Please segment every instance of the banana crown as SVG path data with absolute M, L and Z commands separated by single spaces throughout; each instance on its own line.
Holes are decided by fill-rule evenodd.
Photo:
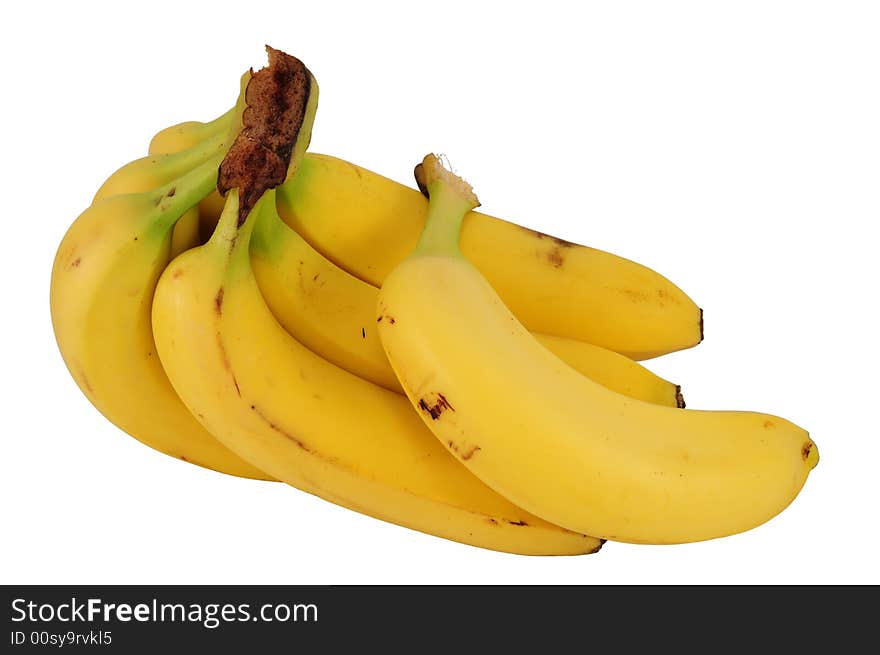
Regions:
M 239 226 L 243 224 L 247 215 L 265 191 L 278 186 L 296 171 L 310 141 L 312 126 L 317 108 L 317 85 L 312 75 L 300 60 L 267 46 L 269 65 L 250 76 L 245 93 L 245 108 L 241 117 L 242 127 L 220 166 L 217 189 L 223 196 L 232 188 L 239 189 Z

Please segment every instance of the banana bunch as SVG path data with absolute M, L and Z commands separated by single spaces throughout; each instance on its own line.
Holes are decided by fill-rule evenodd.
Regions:
M 338 158 L 306 152 L 317 108 L 318 84 L 300 60 L 268 47 L 269 66 L 242 76 L 238 101 L 211 123 L 187 122 L 160 131 L 150 143 L 148 156 L 125 165 L 107 179 L 61 241 L 53 267 L 50 300 L 56 339 L 70 373 L 90 402 L 115 425 L 143 443 L 176 458 L 238 477 L 280 481 L 352 510 L 458 542 L 511 553 L 553 555 L 595 553 L 606 540 L 646 543 L 678 543 L 719 537 L 755 527 L 781 511 L 797 494 L 819 454 L 806 432 L 781 418 L 757 413 L 686 411 L 680 389 L 636 362 L 693 346 L 702 341 L 702 312 L 681 290 L 656 272 L 629 260 L 530 230 L 481 213 L 471 188 L 430 155 L 416 169 L 417 191 Z

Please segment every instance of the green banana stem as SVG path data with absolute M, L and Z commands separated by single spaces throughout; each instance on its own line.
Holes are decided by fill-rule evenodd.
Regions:
M 266 190 L 247 215 L 244 223 L 239 225 L 240 194 L 238 188 L 233 188 L 227 193 L 223 211 L 206 247 L 215 253 L 215 257 L 228 258 L 225 270 L 225 280 L 229 282 L 251 274 L 249 253 L 252 236 L 258 224 L 272 223 L 272 214 L 278 215 L 275 206 L 275 189 Z
M 155 217 L 154 223 L 158 229 L 169 229 L 189 210 L 210 194 L 217 183 L 218 168 L 225 152 L 220 152 L 171 182 L 150 193 L 153 197 Z
M 416 167 L 415 174 L 420 188 L 426 189 L 429 200 L 426 223 L 414 254 L 462 257 L 459 242 L 463 220 L 466 214 L 480 205 L 479 200 L 468 183 L 445 168 L 437 155 L 430 154 Z
M 161 165 L 168 168 L 173 174 L 177 173 L 181 175 L 217 154 L 224 153 L 234 141 L 242 127 L 242 115 L 246 106 L 245 93 L 251 75 L 249 71 L 240 77 L 240 91 L 234 106 L 220 117 L 205 126 L 211 126 L 210 134 L 200 143 L 179 152 L 165 155 Z
M 252 252 L 261 252 L 265 257 L 278 251 L 276 245 L 280 243 L 286 238 L 291 229 L 283 220 L 277 211 L 261 211 L 255 218 L 252 238 L 250 247 Z M 276 197 L 275 190 L 272 190 L 273 201 Z
M 240 78 L 240 90 L 235 104 L 231 109 L 215 120 L 220 126 L 219 133 L 224 136 L 224 142 L 231 145 L 242 129 L 243 123 L 243 114 L 246 107 L 246 90 L 252 76 L 252 71 L 248 70 Z M 228 122 L 228 126 L 225 130 L 221 127 Z
M 293 178 L 299 170 L 301 164 L 304 158 L 311 141 L 312 132 L 317 110 L 319 94 L 319 89 L 316 80 L 310 74 L 310 83 L 308 91 L 308 100 L 307 100 L 302 123 L 296 135 L 286 176 L 285 181 Z
M 268 189 L 261 197 L 249 213 L 244 223 L 237 228 L 231 248 L 228 272 L 233 275 L 237 271 L 250 270 L 249 250 L 252 236 L 256 224 L 262 222 L 261 217 L 275 213 L 275 189 Z M 239 197 L 237 190 L 231 190 L 227 196 L 227 200 L 223 215 L 230 214 L 226 219 L 230 221 L 234 219 L 238 209 Z M 223 230 L 226 235 L 230 234 L 228 226 Z
M 230 258 L 230 262 L 240 262 L 243 252 L 247 253 L 251 234 L 256 220 L 258 213 L 256 209 L 264 204 L 261 199 L 250 213 L 244 224 L 239 225 L 238 220 L 239 212 L 240 196 L 238 188 L 233 188 L 227 192 L 223 209 L 213 233 L 207 243 L 206 247 Z
M 222 114 L 209 122 L 205 123 L 204 127 L 207 133 L 214 133 L 224 131 L 230 123 L 234 123 L 235 116 L 240 115 L 240 108 L 238 103 Z M 249 71 L 242 76 L 242 89 L 246 84 L 246 78 L 249 78 Z
M 159 165 L 170 175 L 181 175 L 204 162 L 209 158 L 225 151 L 231 142 L 224 131 L 213 135 L 197 145 L 175 153 L 164 155 Z

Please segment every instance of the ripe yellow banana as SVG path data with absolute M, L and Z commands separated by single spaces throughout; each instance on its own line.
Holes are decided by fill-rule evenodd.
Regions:
M 342 270 L 324 257 L 274 214 L 265 213 L 254 229 L 252 245 L 252 265 L 261 290 L 270 308 L 279 321 L 295 338 L 321 356 L 353 373 L 394 391 L 402 390 L 388 363 L 376 332 L 374 319 L 377 288 Z M 538 334 L 542 343 L 580 372 L 618 392 L 650 402 L 681 407 L 684 403 L 679 387 L 657 376 L 623 356 L 587 343 L 566 338 Z M 166 161 L 152 156 L 153 168 L 165 161 L 173 162 L 165 168 L 177 169 L 170 156 L 177 152 L 176 146 L 188 145 L 191 152 L 200 147 L 204 156 L 212 151 L 211 140 L 221 133 L 219 129 L 200 141 L 196 138 L 174 141 L 175 129 L 169 128 L 153 138 L 151 152 L 160 142 L 168 154 Z M 223 200 L 216 191 L 200 203 L 200 214 L 206 218 L 202 225 L 202 238 L 207 227 L 212 230 L 221 211 Z M 176 252 L 192 247 L 195 236 L 191 235 Z M 185 226 L 191 233 L 192 225 L 181 221 L 175 231 L 175 238 Z M 231 123 L 234 116 L 224 116 L 214 121 Z M 107 181 L 105 188 L 118 188 L 119 182 Z M 190 162 L 199 155 L 191 153 L 184 155 Z M 152 180 L 160 179 L 160 173 L 151 170 Z M 115 175 L 132 176 L 124 168 Z M 190 128 L 177 128 L 188 136 Z
M 692 300 L 663 276 L 643 266 L 608 253 L 563 241 L 474 211 L 465 220 L 460 246 L 466 257 L 475 264 L 522 323 L 532 331 L 587 341 L 639 360 L 697 345 L 702 338 L 702 313 Z M 298 175 L 278 189 L 279 214 L 321 253 L 350 272 L 378 287 L 396 264 L 411 252 L 424 225 L 427 202 L 420 193 L 348 162 L 321 154 L 308 157 Z
M 443 450 L 400 395 L 366 381 L 330 363 L 296 341 L 279 325 L 262 298 L 251 268 L 249 252 L 252 230 L 262 212 L 276 212 L 274 187 L 298 167 L 308 142 L 317 102 L 317 83 L 301 62 L 270 50 L 270 67 L 281 68 L 268 76 L 258 71 L 252 81 L 260 91 L 248 89 L 248 110 L 242 131 L 221 166 L 218 187 L 226 192 L 226 207 L 209 242 L 182 254 L 163 273 L 154 296 L 153 323 L 157 349 L 176 391 L 193 413 L 214 435 L 247 460 L 285 482 L 342 506 L 399 524 L 466 543 L 515 553 L 566 554 L 594 552 L 602 542 L 554 526 L 530 515 L 490 490 Z M 267 111 L 262 99 L 284 97 L 284 111 Z
M 585 341 L 640 360 L 695 346 L 703 339 L 702 312 L 686 294 L 666 278 L 645 266 L 603 251 L 567 242 L 475 211 L 465 218 L 460 245 L 465 255 L 478 267 L 520 321 L 531 331 Z M 427 202 L 421 193 L 354 164 L 331 156 L 307 153 L 296 176 L 278 188 L 278 208 L 282 218 L 323 255 L 348 272 L 379 287 L 391 269 L 411 252 L 424 225 Z M 214 194 L 200 208 L 207 225 L 216 220 L 223 205 L 218 195 Z
M 265 301 L 282 326 L 298 341 L 329 361 L 365 379 L 399 393 L 403 391 L 387 360 L 377 333 L 375 314 L 378 289 L 341 269 L 318 253 L 299 235 L 283 222 L 275 212 L 263 212 L 255 225 L 251 243 L 251 266 Z M 649 402 L 677 407 L 683 406 L 683 400 L 678 387 L 623 356 L 587 343 L 560 337 L 536 334 L 539 341 L 584 375 L 620 393 Z
M 431 197 L 427 223 L 416 250 L 386 278 L 378 300 L 379 333 L 389 359 L 413 406 L 441 443 L 483 481 L 516 504 L 556 524 L 612 540 L 640 543 L 677 543 L 711 539 L 747 530 L 772 518 L 795 498 L 818 459 L 818 450 L 806 431 L 782 418 L 761 413 L 675 410 L 626 398 L 578 374 L 543 347 L 525 330 L 476 268 L 462 256 L 458 243 L 463 217 L 479 204 L 470 188 L 429 156 L 418 170 Z
M 185 252 L 171 263 L 158 284 L 153 307 L 153 323 L 159 355 L 180 398 L 216 437 L 248 461 L 293 486 L 350 509 L 417 530 L 489 549 L 526 554 L 577 554 L 595 551 L 601 542 L 551 525 L 525 512 L 486 487 L 448 454 L 424 427 L 405 398 L 338 368 L 296 341 L 279 325 L 265 304 L 251 270 L 247 252 L 252 226 L 262 212 L 274 211 L 274 192 L 269 190 L 251 212 L 243 227 L 238 229 L 238 192 L 234 189 L 227 194 L 227 204 L 215 234 L 207 244 Z
M 150 312 L 154 287 L 170 256 L 173 226 L 215 185 L 221 153 L 179 179 L 151 191 L 111 196 L 98 200 L 74 221 L 59 247 L 53 267 L 50 296 L 51 312 L 57 342 L 68 368 L 85 395 L 113 423 L 142 442 L 162 452 L 202 466 L 245 477 L 267 478 L 261 471 L 237 457 L 211 436 L 189 413 L 174 392 L 155 353 L 150 320 Z M 142 178 L 129 177 L 135 183 Z

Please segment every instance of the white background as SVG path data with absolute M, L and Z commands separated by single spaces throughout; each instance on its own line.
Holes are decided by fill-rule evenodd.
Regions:
M 0 583 L 878 583 L 878 320 L 877 226 L 880 208 L 880 13 L 873 2 L 456 3 L 275 3 L 275 10 L 250 0 L 234 5 L 182 3 L 19 3 L 2 22 L 3 228 L 2 285 L 2 452 L 0 456 Z M 233 103 L 241 71 L 265 64 L 264 42 L 302 58 L 320 81 L 321 101 L 311 149 L 348 159 L 409 184 L 413 164 L 429 151 L 442 151 L 474 185 L 487 212 L 641 261 L 676 281 L 706 310 L 706 341 L 697 348 L 649 363 L 656 372 L 682 383 L 690 407 L 764 410 L 784 416 L 810 429 L 822 459 L 794 504 L 775 520 L 744 535 L 686 546 L 646 547 L 610 543 L 596 557 L 528 559 L 451 543 L 361 516 L 279 484 L 250 482 L 202 470 L 153 452 L 111 426 L 81 395 L 62 363 L 50 326 L 48 295 L 51 261 L 61 236 L 106 176 L 121 164 L 145 154 L 150 135 L 172 122 L 211 119 Z

